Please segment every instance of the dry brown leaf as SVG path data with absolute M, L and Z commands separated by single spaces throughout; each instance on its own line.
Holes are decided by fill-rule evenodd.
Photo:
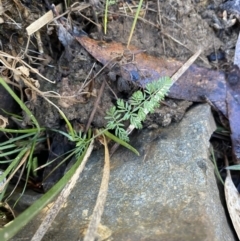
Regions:
M 21 71 L 20 71 L 16 69 L 14 69 L 13 72 L 13 74 L 15 81 L 19 82 L 20 81 Z
M 224 191 L 225 189 L 225 195 L 228 211 L 230 215 L 233 225 L 239 239 L 240 239 L 240 197 L 239 193 L 234 184 L 232 180 L 231 175 L 229 170 L 227 170 L 227 176 L 225 180 Z
M 239 143 L 240 129 L 239 123 L 240 115 L 240 100 L 239 96 L 240 86 L 240 69 L 234 65 L 227 74 L 222 71 L 218 71 L 197 66 L 197 65 L 192 64 L 185 72 L 171 87 L 168 93 L 168 97 L 178 99 L 182 99 L 197 102 L 205 102 L 206 100 L 214 105 L 216 109 L 229 119 L 230 124 L 233 155 L 233 159 L 236 163 L 240 162 L 240 147 Z M 133 82 L 143 87 L 147 84 L 151 82 L 166 76 L 172 77 L 179 69 L 184 64 L 173 59 L 159 58 L 152 56 L 133 46 L 131 46 L 127 49 L 123 44 L 115 42 L 104 42 L 91 39 L 85 35 L 81 35 L 75 39 L 98 61 L 110 69 L 117 65 L 120 67 L 113 70 L 125 80 Z
M 24 66 L 19 66 L 21 67 L 16 68 L 17 70 L 21 72 L 21 73 L 27 77 L 29 76 L 29 68 L 28 68 Z
M 36 103 L 37 97 L 37 93 L 33 90 L 30 88 L 26 88 L 24 91 L 26 95 L 28 100 L 34 102 L 32 103 Z
M 35 79 L 31 78 L 29 78 L 29 80 L 35 87 L 39 89 L 40 87 L 39 81 Z

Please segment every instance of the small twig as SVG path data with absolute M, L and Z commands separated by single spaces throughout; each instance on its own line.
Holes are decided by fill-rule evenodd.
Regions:
M 41 36 L 40 31 L 36 31 L 36 34 L 35 34 L 37 42 L 38 48 L 39 53 L 42 54 L 44 53 L 42 39 L 41 41 Z
M 3 204 L 3 205 L 6 209 L 10 210 L 10 211 L 14 218 L 16 218 L 16 216 L 14 212 L 14 211 L 9 204 L 5 201 Z
M 93 140 L 92 140 L 82 161 L 80 166 L 78 167 L 76 171 L 72 177 L 61 192 L 54 204 L 51 208 L 38 229 L 32 238 L 31 241 L 38 241 L 42 240 L 42 238 L 47 231 L 51 224 L 52 223 L 59 212 L 62 206 L 71 192 L 84 168 L 87 161 L 93 149 Z
M 20 63 L 28 68 L 34 73 L 38 75 L 42 78 L 51 83 L 55 83 L 55 81 L 52 81 L 45 77 L 41 74 L 35 69 L 33 68 L 28 64 L 24 61 L 23 61 L 21 57 L 15 57 L 6 53 L 2 51 L 0 51 L 0 56 L 7 57 L 5 58 L 13 59 L 14 61 L 14 65 L 12 66 L 8 65 L 10 64 L 6 62 L 8 61 L 3 61 L 3 58 L 0 59 L 0 60 L 4 65 L 4 66 L 13 71 L 16 69 L 12 67 L 15 66 L 17 62 L 21 62 Z
M 108 83 L 106 81 L 106 84 L 107 86 L 114 96 L 117 101 L 118 97 L 114 91 Z
M 179 69 L 178 70 L 173 76 L 171 76 L 172 81 L 175 82 L 180 78 L 193 63 L 199 56 L 201 54 L 202 50 L 200 48 L 194 55 L 187 60 L 187 62 L 185 62 L 183 66 Z
M 78 12 L 78 14 L 90 22 L 97 26 L 99 25 L 97 23 L 93 21 L 89 18 L 80 12 Z
M 94 106 L 90 116 L 88 122 L 86 126 L 85 132 L 86 134 L 88 130 L 91 123 L 96 112 L 97 108 L 99 104 L 99 102 L 103 93 L 103 91 L 105 87 L 105 83 L 106 83 L 104 79 L 101 86 L 101 87 L 99 91 L 98 96 L 94 104 Z
M 110 175 L 110 160 L 108 147 L 106 139 L 104 135 L 103 136 L 103 144 L 105 148 L 105 162 L 103 170 L 103 174 L 99 192 L 98 195 L 95 207 L 94 208 L 91 220 L 88 227 L 86 234 L 84 238 L 84 241 L 94 241 L 95 237 L 96 237 L 97 229 L 100 223 L 102 214 L 103 214 L 104 208 L 105 203 L 107 195 L 109 181 Z
M 175 42 L 184 47 L 190 51 L 192 52 L 194 51 L 182 43 L 181 42 L 170 35 L 162 31 L 162 34 L 170 38 Z M 204 62 L 204 63 L 209 64 L 205 59 L 200 56 L 199 58 Z
M 68 10 L 61 14 L 55 17 L 52 21 L 54 22 L 62 17 L 66 15 L 68 15 L 72 12 L 78 12 L 78 13 L 83 10 L 89 7 L 91 7 L 91 5 L 90 4 L 82 3 L 75 2 L 75 3 L 71 5 L 71 6 Z M 77 6 L 78 5 L 80 6 Z
M 4 16 L 12 21 L 14 25 L 15 24 L 18 28 L 19 29 L 23 28 L 22 27 L 21 24 L 15 22 L 15 20 L 13 19 L 5 13 L 3 13 Z
M 95 67 L 96 63 L 95 61 L 92 67 L 84 81 L 81 87 L 78 92 L 78 94 L 82 92 L 81 91 L 85 88 L 86 84 L 87 81 L 89 77 L 92 72 L 94 67 Z

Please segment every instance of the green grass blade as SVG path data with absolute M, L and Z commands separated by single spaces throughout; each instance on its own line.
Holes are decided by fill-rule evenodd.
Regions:
M 4 109 L 0 108 L 3 112 L 9 116 L 10 116 L 18 120 L 21 120 L 24 119 L 20 116 L 16 114 L 5 111 Z
M 123 146 L 127 148 L 133 152 L 137 155 L 139 156 L 140 155 L 138 151 L 133 147 L 126 142 L 120 139 L 106 130 L 105 129 L 104 133 L 107 137 L 111 139 L 117 143 L 118 143 Z
M 60 158 L 70 153 L 71 154 L 67 156 L 64 160 L 66 161 L 65 159 L 69 158 L 73 155 L 75 154 L 73 150 L 70 150 L 58 156 L 50 161 L 48 159 L 48 162 L 32 170 L 37 171 L 48 166 L 56 161 Z
M 74 136 L 76 135 L 73 135 L 73 136 L 63 131 L 55 129 L 52 129 L 50 130 L 58 133 L 61 134 L 66 137 L 71 141 L 74 141 L 75 137 Z
M 3 190 L 4 191 L 0 192 L 0 203 L 3 202 L 4 196 L 5 198 L 5 193 L 7 189 L 8 185 L 6 185 Z M 3 173 L 3 170 L 0 170 L 0 178 Z M 5 181 L 6 180 L 2 181 L 5 182 Z M 0 183 L 0 185 L 1 185 L 1 184 Z
M 52 169 L 50 173 L 43 179 L 46 180 L 49 178 L 49 176 L 53 174 L 53 172 L 57 170 L 57 168 L 58 168 L 71 157 L 74 155 L 75 155 L 75 151 L 73 151 L 75 150 L 71 151 L 71 153 L 66 157 Z M 49 164 L 57 160 L 59 157 L 56 158 L 52 161 L 46 164 L 50 165 Z M 63 156 L 62 154 L 61 156 Z M 46 166 L 48 165 L 46 165 L 44 165 Z
M 4 157 L 15 153 L 19 153 L 22 149 L 23 148 L 18 148 L 20 149 L 16 149 L 11 151 L 5 152 L 0 154 L 0 157 Z
M 30 129 L 18 130 L 10 129 L 0 128 L 0 131 L 8 133 L 35 133 L 39 131 L 45 131 L 45 128 L 39 128 L 41 129 L 35 128 Z
M 2 143 L 0 143 L 0 147 L 5 146 L 9 144 L 12 144 L 22 139 L 25 139 L 26 138 L 34 135 L 34 133 L 28 133 L 28 134 L 17 136 L 19 137 L 12 138 Z
M 59 109 L 58 110 L 59 112 L 62 117 L 65 121 L 68 127 L 70 135 L 72 136 L 73 139 L 74 137 L 74 132 L 73 128 L 71 124 L 63 112 Z
M 109 0 L 106 0 L 105 7 L 104 22 L 104 34 L 108 33 L 107 32 L 107 20 L 108 10 Z
M 213 147 L 210 147 L 211 157 L 212 155 L 212 161 L 214 165 L 214 167 L 215 173 L 218 178 L 223 185 L 224 185 L 224 182 L 218 169 L 217 164 L 214 153 Z
M 40 131 L 40 127 L 37 120 L 36 119 L 31 112 L 27 107 L 21 100 L 12 90 L 4 80 L 4 79 L 0 77 L 0 83 L 8 92 L 15 100 L 19 105 L 26 113 L 32 121 L 36 127 L 38 131 L 39 133 Z
M 30 174 L 30 172 L 32 168 L 33 157 L 33 153 L 35 149 L 36 145 L 36 139 L 32 144 L 30 153 L 28 159 L 26 167 L 27 170 L 25 183 L 23 189 L 21 193 L 15 202 L 13 206 L 14 208 L 15 206 L 21 198 L 24 193 L 26 189 Z
M 15 148 L 16 146 L 16 144 L 9 144 L 1 147 L 0 145 L 0 151 L 7 150 L 5 149 Z
M 138 18 L 142 5 L 143 0 L 140 0 L 137 10 L 136 14 L 135 15 L 133 24 L 131 30 L 127 45 L 127 49 L 129 47 L 133 34 L 136 24 Z
M 87 148 L 77 161 L 71 168 L 62 178 L 59 182 L 55 185 L 45 194 L 38 200 L 26 210 L 22 213 L 12 222 L 7 225 L 1 230 L 0 231 L 0 240 L 2 241 L 6 241 L 13 237 L 15 235 L 28 223 L 57 195 L 62 189 L 70 179 L 79 165 L 80 165 L 84 157 L 87 150 Z
M 9 163 L 15 160 L 13 159 L 8 160 L 0 161 L 0 164 L 4 164 Z
M 234 165 L 226 167 L 225 168 L 225 169 L 230 170 L 240 170 L 240 165 Z
M 44 131 L 47 129 L 43 128 L 38 129 L 36 128 L 30 129 L 18 130 L 10 129 L 0 128 L 0 131 L 8 133 L 32 133 L 32 134 L 37 132 L 40 131 Z
M 25 147 L 25 148 L 21 150 L 21 151 L 13 161 L 4 172 L 0 177 L 0 184 L 4 179 L 5 178 L 6 178 L 9 173 L 16 167 L 21 159 L 27 151 L 28 149 L 28 147 Z

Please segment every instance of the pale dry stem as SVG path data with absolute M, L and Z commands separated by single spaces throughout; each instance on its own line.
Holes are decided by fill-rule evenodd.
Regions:
M 94 240 L 97 235 L 97 229 L 100 223 L 102 214 L 103 214 L 105 204 L 107 195 L 109 181 L 110 175 L 110 159 L 107 141 L 104 135 L 103 136 L 103 144 L 105 148 L 105 162 L 103 170 L 103 175 L 102 180 L 97 199 L 93 212 L 92 217 L 87 230 L 86 234 L 84 238 L 84 241 L 94 241 Z
M 38 241 L 42 240 L 43 237 L 49 228 L 59 212 L 61 208 L 66 201 L 67 198 L 70 194 L 73 188 L 76 184 L 79 178 L 79 177 L 83 170 L 90 156 L 93 149 L 93 140 L 92 140 L 82 161 L 81 164 L 76 170 L 74 174 L 68 182 L 64 188 L 59 195 L 57 199 L 52 206 L 45 217 L 38 229 L 35 233 L 31 240 L 32 241 Z

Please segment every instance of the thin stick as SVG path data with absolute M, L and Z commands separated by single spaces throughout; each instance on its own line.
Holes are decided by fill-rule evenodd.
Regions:
M 175 42 L 184 47 L 190 51 L 192 52 L 194 51 L 182 43 L 181 42 L 170 35 L 162 31 L 162 34 L 170 38 Z M 204 63 L 209 64 L 205 59 L 200 56 L 200 58 Z
M 193 63 L 199 56 L 201 54 L 202 50 L 203 49 L 199 49 L 194 55 L 187 60 L 187 62 L 185 62 L 185 64 L 179 69 L 178 70 L 171 78 L 173 82 L 176 82 L 185 72 Z
M 84 81 L 81 87 L 78 92 L 78 94 L 81 93 L 82 90 L 86 87 L 86 83 L 93 70 L 94 66 L 95 68 L 96 63 L 95 61 L 92 67 Z
M 103 91 L 105 87 L 105 80 L 103 80 L 101 87 L 99 91 L 98 96 L 94 104 L 94 106 L 88 121 L 85 131 L 86 134 L 87 132 L 89 127 L 91 123 L 96 112 L 97 108 L 99 104 L 99 102 L 103 93 Z
M 114 96 L 117 101 L 118 98 L 116 94 L 109 84 L 106 82 L 106 84 L 107 86 Z
M 54 204 L 49 211 L 38 229 L 32 238 L 31 241 L 38 241 L 42 240 L 43 237 L 59 212 L 62 206 L 71 192 L 84 168 L 87 161 L 88 160 L 93 149 L 93 140 L 92 140 L 84 157 L 82 161 L 80 166 L 77 169 L 72 177 L 61 192 Z
M 106 199 L 108 189 L 108 185 L 110 176 L 110 160 L 108 148 L 106 139 L 104 135 L 103 136 L 104 140 L 103 144 L 105 148 L 105 163 L 103 171 L 103 175 L 100 187 L 99 193 L 97 199 L 96 204 L 93 211 L 92 218 L 89 224 L 85 237 L 84 236 L 84 241 L 94 241 L 94 240 L 96 236 L 98 226 L 99 226 L 104 209 L 104 206 Z

